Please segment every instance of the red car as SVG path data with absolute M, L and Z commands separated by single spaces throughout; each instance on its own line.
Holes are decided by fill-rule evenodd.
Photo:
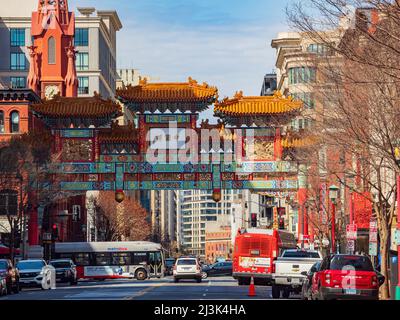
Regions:
M 374 269 L 369 257 L 358 255 L 347 255 L 337 254 L 326 257 L 322 262 L 319 271 L 314 274 L 312 281 L 312 298 L 316 300 L 354 299 L 379 300 L 379 289 L 381 282 L 376 271 Z
M 19 274 L 18 270 L 14 267 L 10 259 L 0 259 L 0 277 L 4 277 L 6 280 L 6 284 L 7 294 L 16 293 L 20 292 L 19 278 Z

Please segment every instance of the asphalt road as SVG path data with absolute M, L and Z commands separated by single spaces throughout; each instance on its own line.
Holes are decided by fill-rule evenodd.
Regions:
M 96 281 L 85 281 L 79 282 L 77 286 L 73 286 L 58 284 L 56 290 L 25 289 L 18 294 L 14 294 L 3 297 L 0 297 L 0 301 L 5 300 L 249 300 L 267 300 L 272 299 L 271 294 L 271 287 L 256 286 L 256 297 L 248 297 L 248 286 L 238 286 L 236 281 L 231 277 L 210 278 L 199 284 L 194 281 L 188 280 L 182 280 L 178 283 L 174 283 L 171 277 L 162 279 L 154 279 L 141 282 L 134 280 L 107 280 L 102 282 Z M 299 299 L 299 296 L 292 296 L 291 299 Z

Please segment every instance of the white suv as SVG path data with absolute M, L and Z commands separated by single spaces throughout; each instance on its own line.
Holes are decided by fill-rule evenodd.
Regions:
M 20 275 L 20 287 L 42 287 L 43 279 L 47 273 L 49 268 L 47 264 L 44 260 L 20 260 L 16 266 L 19 271 Z
M 201 268 L 200 264 L 197 258 L 179 258 L 176 262 L 173 271 L 174 281 L 178 283 L 180 279 L 194 279 L 199 283 L 201 283 L 202 279 L 202 275 Z

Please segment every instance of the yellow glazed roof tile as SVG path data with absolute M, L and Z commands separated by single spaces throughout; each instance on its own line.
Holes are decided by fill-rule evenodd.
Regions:
M 146 79 L 140 81 L 138 86 L 130 86 L 117 90 L 117 96 L 127 101 L 143 103 L 148 102 L 148 103 L 157 102 L 207 102 L 211 100 L 213 103 L 218 97 L 218 90 L 216 87 L 212 87 L 205 83 L 201 85 L 195 80 L 189 78 L 187 83 L 147 83 Z
M 233 99 L 229 99 L 227 98 L 220 102 L 215 103 L 215 112 L 231 116 L 240 116 L 263 115 L 283 114 L 286 113 L 299 110 L 303 107 L 303 103 L 300 101 L 294 101 L 291 97 L 285 98 L 278 91 L 272 96 L 244 97 L 242 92 L 237 92 Z

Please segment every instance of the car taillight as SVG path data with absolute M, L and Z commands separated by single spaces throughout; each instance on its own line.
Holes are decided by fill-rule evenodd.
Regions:
M 375 287 L 378 285 L 378 280 L 377 276 L 373 276 L 371 280 L 372 280 L 372 286 Z
M 325 282 L 329 287 L 331 284 L 331 274 L 327 273 L 325 276 Z

